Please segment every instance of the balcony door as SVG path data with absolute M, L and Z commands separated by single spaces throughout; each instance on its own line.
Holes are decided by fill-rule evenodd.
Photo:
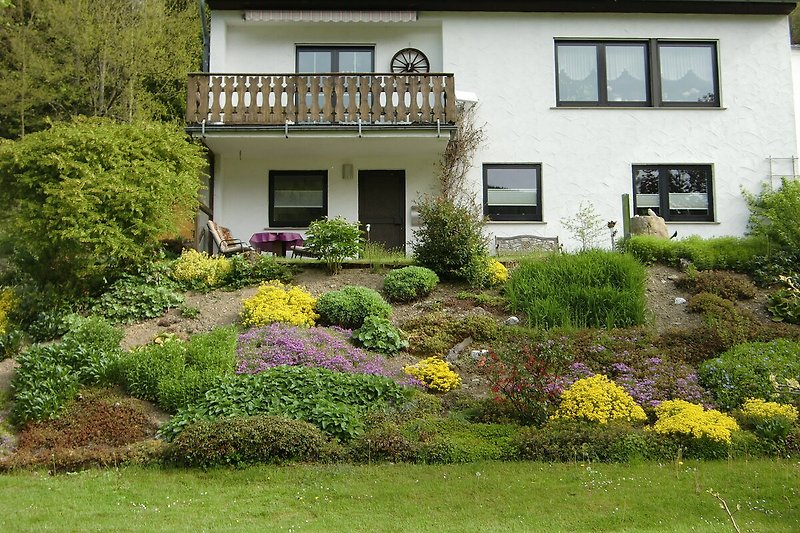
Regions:
M 363 170 L 358 172 L 358 217 L 364 231 L 369 227 L 369 240 L 383 244 L 388 249 L 405 250 L 405 172 L 401 170 Z
M 370 73 L 374 71 L 374 46 L 297 46 L 296 73 L 301 74 L 356 73 Z M 323 95 L 320 94 L 318 98 L 320 109 L 324 107 Z M 349 95 L 344 95 L 343 104 L 346 108 L 349 104 Z M 306 105 L 310 107 L 311 103 L 311 95 L 306 95 Z M 335 108 L 336 104 L 335 94 L 331 105 Z M 321 93 L 321 87 L 322 79 L 320 85 L 316 90 Z M 356 102 L 357 106 L 361 102 Z

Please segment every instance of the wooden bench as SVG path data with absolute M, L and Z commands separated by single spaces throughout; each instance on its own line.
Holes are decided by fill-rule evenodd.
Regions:
M 520 254 L 535 252 L 559 252 L 561 248 L 558 237 L 544 237 L 532 235 L 518 235 L 509 237 L 495 237 L 495 247 L 497 255 Z

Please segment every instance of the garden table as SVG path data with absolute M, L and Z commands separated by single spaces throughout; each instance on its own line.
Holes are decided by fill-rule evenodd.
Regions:
M 295 246 L 302 246 L 304 239 L 299 233 L 267 231 L 269 232 L 258 232 L 253 234 L 248 242 L 259 252 L 270 252 L 285 257 L 287 248 Z

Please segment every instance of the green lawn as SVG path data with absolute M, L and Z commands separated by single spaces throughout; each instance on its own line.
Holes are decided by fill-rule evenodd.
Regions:
M 734 516 L 743 531 L 781 532 L 800 531 L 800 462 L 787 460 L 624 465 L 513 463 L 484 463 L 450 466 L 383 465 L 377 466 L 313 466 L 261 467 L 207 471 L 146 468 L 89 471 L 55 476 L 26 472 L 0 476 L 0 531 L 233 531 L 412 532 L 649 531 L 733 531 L 726 514 L 706 489 L 712 488 L 722 494 L 732 508 L 742 507 Z

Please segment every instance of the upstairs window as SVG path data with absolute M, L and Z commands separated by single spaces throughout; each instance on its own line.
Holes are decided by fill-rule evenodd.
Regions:
M 647 215 L 649 209 L 668 221 L 713 221 L 712 170 L 711 165 L 691 165 L 670 164 L 666 165 L 633 165 L 634 212 L 638 215 Z
M 637 106 L 641 107 L 684 106 L 719 107 L 718 74 L 716 44 L 712 42 L 693 42 L 648 40 L 644 41 L 556 41 L 557 101 L 558 106 Z
M 374 71 L 374 48 L 365 46 L 355 47 L 308 46 L 297 46 L 297 73 L 366 73 Z
M 542 221 L 541 196 L 541 164 L 485 164 L 483 168 L 484 182 L 484 214 L 494 221 Z

